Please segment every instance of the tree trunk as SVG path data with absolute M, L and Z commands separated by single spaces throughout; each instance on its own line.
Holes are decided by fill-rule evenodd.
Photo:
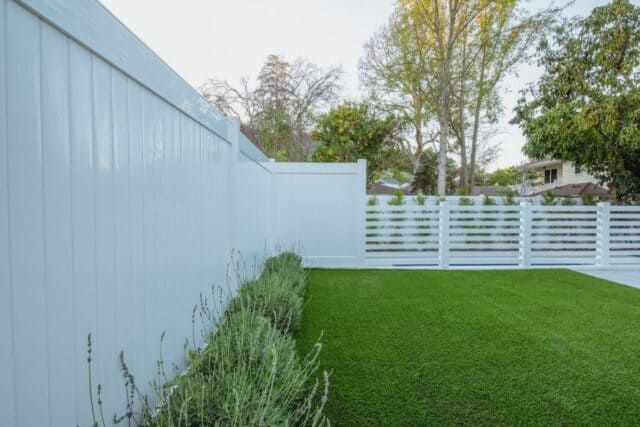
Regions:
M 467 150 L 466 147 L 466 139 L 465 104 L 465 89 L 467 58 L 467 36 L 465 31 L 462 45 L 461 70 L 459 89 L 458 102 L 459 137 L 460 159 L 459 184 L 460 188 L 470 190 L 468 180 Z
M 478 82 L 478 92 L 476 102 L 474 109 L 474 121 L 473 126 L 471 154 L 469 176 L 469 190 L 472 191 L 475 185 L 476 164 L 477 158 L 477 151 L 478 139 L 480 120 L 480 116 L 484 94 L 485 63 L 484 62 L 485 58 L 483 53 L 481 65 L 480 74 Z
M 439 196 L 446 196 L 446 169 L 448 145 L 448 132 L 449 86 L 451 81 L 450 68 L 452 58 L 454 38 L 454 33 L 456 26 L 457 5 L 455 8 L 450 5 L 449 12 L 449 19 L 446 49 L 441 49 L 441 61 L 442 59 L 440 82 L 441 87 L 440 106 L 440 110 L 438 115 L 440 131 L 438 165 L 438 192 Z
M 414 175 L 418 170 L 424 147 L 423 135 L 422 130 L 422 123 L 420 119 L 418 122 L 414 124 L 415 128 L 416 148 L 414 155 L 413 170 Z
M 469 189 L 470 186 L 467 181 L 468 179 L 467 169 L 468 171 L 466 141 L 465 130 L 465 109 L 464 76 L 461 78 L 459 98 L 459 128 L 460 163 L 461 161 L 459 176 L 459 183 L 461 188 Z
M 438 114 L 440 131 L 439 142 L 438 165 L 438 196 L 446 196 L 446 172 L 448 133 L 448 85 L 446 84 L 442 87 L 440 102 L 440 110 Z

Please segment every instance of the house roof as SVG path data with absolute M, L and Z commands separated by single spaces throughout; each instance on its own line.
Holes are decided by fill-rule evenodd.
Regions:
M 534 169 L 548 166 L 558 164 L 563 162 L 562 160 L 554 159 L 541 159 L 543 160 L 538 160 L 530 161 L 521 165 L 517 166 L 516 169 Z
M 412 194 L 412 190 L 411 186 L 407 186 L 402 188 L 382 184 L 375 182 L 369 186 L 367 190 L 367 194 L 372 195 L 393 195 L 399 190 L 403 192 L 405 195 Z
M 555 196 L 574 196 L 589 195 L 608 196 L 611 194 L 608 189 L 590 182 L 586 182 L 582 183 L 561 185 L 549 190 L 539 191 L 533 195 L 542 195 L 550 191 Z

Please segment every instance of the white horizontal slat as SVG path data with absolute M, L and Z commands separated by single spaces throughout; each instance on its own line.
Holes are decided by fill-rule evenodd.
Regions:
M 460 236 L 450 237 L 449 242 L 452 244 L 457 244 L 471 242 L 503 242 L 501 243 L 509 242 L 513 242 L 517 244 L 519 240 L 518 236 L 479 236 L 475 235 L 473 236 Z
M 384 251 L 395 250 L 400 251 L 423 250 L 437 250 L 437 245 L 403 245 L 387 244 L 382 245 L 367 245 L 366 247 L 367 251 Z
M 557 215 L 533 215 L 532 218 L 534 222 L 539 219 L 550 221 L 564 221 L 571 220 L 569 221 L 582 220 L 592 220 L 592 221 L 597 219 L 597 215 L 594 213 L 590 214 L 572 213 L 564 213 Z
M 470 206 L 449 206 L 449 212 L 459 212 L 464 211 L 477 212 L 481 211 L 488 212 L 501 212 L 510 211 L 519 212 L 521 211 L 521 207 L 517 205 L 506 206 L 502 205 L 488 206 L 490 205 L 474 205 Z
M 372 236 L 386 235 L 399 234 L 407 236 L 431 236 L 439 234 L 437 229 L 417 229 L 405 228 L 400 230 L 394 229 L 376 229 L 378 230 L 370 229 L 366 230 L 367 237 Z
M 384 244 L 391 244 L 399 246 L 408 245 L 419 245 L 432 246 L 437 247 L 438 240 L 434 239 L 404 239 L 400 240 L 393 238 L 378 240 L 367 240 L 366 245 L 370 247 L 377 247 Z
M 560 243 L 556 243 L 538 242 L 534 240 L 531 245 L 532 245 L 532 249 L 536 249 L 540 250 L 545 249 L 553 250 L 574 249 L 586 249 L 590 250 L 596 247 L 596 242 L 590 243 L 585 243 L 581 242 L 573 243 L 566 242 Z
M 439 208 L 435 206 L 368 206 L 365 208 L 365 212 L 388 212 L 392 211 L 397 212 L 439 212 Z
M 614 220 L 610 222 L 610 228 L 623 228 L 621 227 L 628 228 L 640 228 L 640 221 L 616 221 Z
M 596 236 L 533 236 L 532 241 L 540 243 L 544 242 L 545 243 L 572 243 L 577 242 L 596 243 Z
M 491 221 L 493 222 L 485 221 L 451 221 L 449 224 L 450 227 L 463 227 L 470 228 L 472 227 L 477 228 L 481 227 L 495 229 L 499 229 L 503 227 L 508 227 L 512 228 L 516 227 L 520 227 L 520 223 L 517 221 L 508 222 L 510 221 Z
M 565 213 L 582 212 L 597 211 L 597 206 L 584 206 L 576 205 L 574 206 L 532 206 L 532 210 L 535 214 L 535 212 L 553 212 L 553 211 Z
M 610 207 L 611 212 L 618 211 L 631 211 L 640 212 L 640 206 L 636 205 L 634 206 L 630 205 L 626 206 L 619 206 L 615 205 Z
M 516 251 L 476 251 L 474 252 L 469 252 L 465 253 L 461 252 L 455 252 L 450 254 L 450 261 L 459 263 L 467 261 L 480 262 L 493 260 L 500 259 L 508 259 L 519 260 L 519 253 Z
M 556 260 L 560 261 L 564 258 L 577 257 L 588 257 L 593 256 L 596 252 L 594 248 L 593 250 L 577 251 L 566 251 L 552 250 L 554 251 L 546 250 L 532 250 L 531 258 L 538 258 L 549 257 Z
M 507 244 L 499 242 L 493 242 L 491 243 L 484 243 L 480 244 L 472 243 L 467 244 L 465 243 L 460 244 L 450 243 L 450 250 L 453 251 L 479 250 L 518 250 L 519 244 Z
M 640 249 L 640 243 L 636 242 L 632 243 L 610 243 L 609 248 L 613 250 L 617 249 L 634 250 Z
M 466 220 L 470 219 L 478 221 L 484 221 L 488 222 L 495 221 L 508 221 L 519 222 L 520 218 L 519 214 L 513 215 L 507 215 L 499 214 L 487 215 L 476 213 L 470 213 L 464 214 L 460 213 L 458 214 L 451 214 L 449 217 L 450 220 Z
M 430 216 L 422 214 L 406 213 L 384 213 L 380 214 L 367 214 L 366 217 L 367 220 L 378 219 L 399 219 L 397 220 L 406 219 L 418 219 L 422 221 L 428 222 L 429 221 L 436 222 L 440 219 L 436 216 Z
M 565 228 L 549 228 L 547 229 L 542 228 L 538 229 L 534 229 L 532 233 L 532 237 L 541 236 L 559 236 L 588 235 L 595 236 L 598 231 L 594 228 L 571 229 Z
M 631 256 L 635 258 L 640 257 L 640 250 L 634 250 L 614 251 L 610 252 L 610 257 L 620 257 L 624 256 L 626 257 Z M 636 260 L 640 263 L 640 259 Z
M 367 221 L 366 224 L 367 227 L 376 226 L 395 226 L 399 227 L 408 226 L 415 227 L 420 226 L 425 227 L 429 227 L 433 230 L 439 226 L 436 224 L 432 224 L 425 221 L 406 220 L 402 221 L 381 220 L 379 221 Z
M 550 227 L 596 227 L 597 224 L 595 220 L 593 221 L 547 221 L 541 220 L 543 221 L 532 221 L 531 225 L 533 228 Z

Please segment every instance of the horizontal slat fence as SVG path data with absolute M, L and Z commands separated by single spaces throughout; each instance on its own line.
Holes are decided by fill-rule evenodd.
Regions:
M 368 265 L 453 267 L 476 266 L 504 266 L 518 267 L 543 266 L 640 264 L 640 207 L 630 206 L 621 207 L 603 203 L 593 206 L 542 206 L 524 202 L 517 205 L 450 205 L 447 201 L 436 205 L 368 205 L 365 209 L 366 260 Z

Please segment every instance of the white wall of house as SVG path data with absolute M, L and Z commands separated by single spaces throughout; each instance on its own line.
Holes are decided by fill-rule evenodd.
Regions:
M 599 184 L 598 180 L 589 174 L 583 171 L 576 172 L 575 164 L 567 161 L 551 161 L 543 163 L 545 165 L 534 169 L 539 171 L 540 179 L 540 184 L 533 188 L 533 192 L 545 191 L 559 186 L 571 184 L 578 184 L 588 182 Z M 545 182 L 545 172 L 546 170 L 550 171 L 554 169 L 557 171 L 557 180 L 553 182 Z

